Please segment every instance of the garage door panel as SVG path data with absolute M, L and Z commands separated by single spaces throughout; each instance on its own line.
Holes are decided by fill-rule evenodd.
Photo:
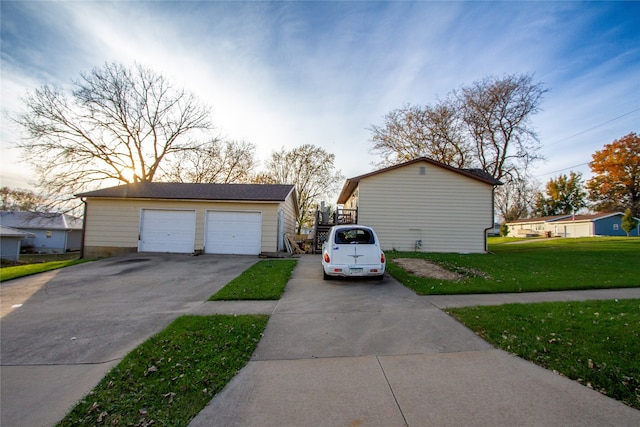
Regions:
M 205 243 L 205 249 L 206 253 L 217 254 L 232 254 L 255 255 L 259 254 L 261 250 L 262 216 L 260 212 L 248 212 L 236 211 L 232 212 L 220 211 L 208 211 L 207 215 Z
M 195 243 L 195 226 L 196 218 L 195 211 L 169 210 L 160 210 L 144 209 L 142 213 L 139 252 L 159 252 L 182 253 L 189 253 L 193 252 Z

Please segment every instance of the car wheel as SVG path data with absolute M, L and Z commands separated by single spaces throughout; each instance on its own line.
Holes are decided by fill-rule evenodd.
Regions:
M 328 275 L 324 270 L 323 268 L 323 279 L 326 280 L 332 280 L 332 276 Z
M 375 280 L 380 281 L 382 281 L 384 278 L 384 274 L 377 276 L 375 276 Z

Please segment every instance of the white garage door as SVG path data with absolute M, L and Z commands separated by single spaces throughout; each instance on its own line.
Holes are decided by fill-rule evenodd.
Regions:
M 195 235 L 196 215 L 195 211 L 142 209 L 142 214 L 139 247 L 138 252 L 193 253 L 195 246 Z
M 258 255 L 261 251 L 261 236 L 262 220 L 261 213 L 257 212 L 248 212 L 208 211 L 206 220 L 205 243 L 205 252 L 212 254 L 231 254 Z

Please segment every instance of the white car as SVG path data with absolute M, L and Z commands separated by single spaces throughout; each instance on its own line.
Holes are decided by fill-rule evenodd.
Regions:
M 384 253 L 381 248 L 379 240 L 374 230 L 370 227 L 352 224 L 335 226 L 331 228 L 322 248 L 323 279 L 328 280 L 335 276 L 350 277 L 372 277 L 382 280 L 385 270 L 386 262 Z

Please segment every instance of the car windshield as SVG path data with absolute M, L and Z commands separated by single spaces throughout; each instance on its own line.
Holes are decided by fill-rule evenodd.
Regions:
M 375 244 L 373 234 L 370 230 L 361 228 L 350 228 L 348 229 L 341 229 L 335 233 L 335 244 Z

